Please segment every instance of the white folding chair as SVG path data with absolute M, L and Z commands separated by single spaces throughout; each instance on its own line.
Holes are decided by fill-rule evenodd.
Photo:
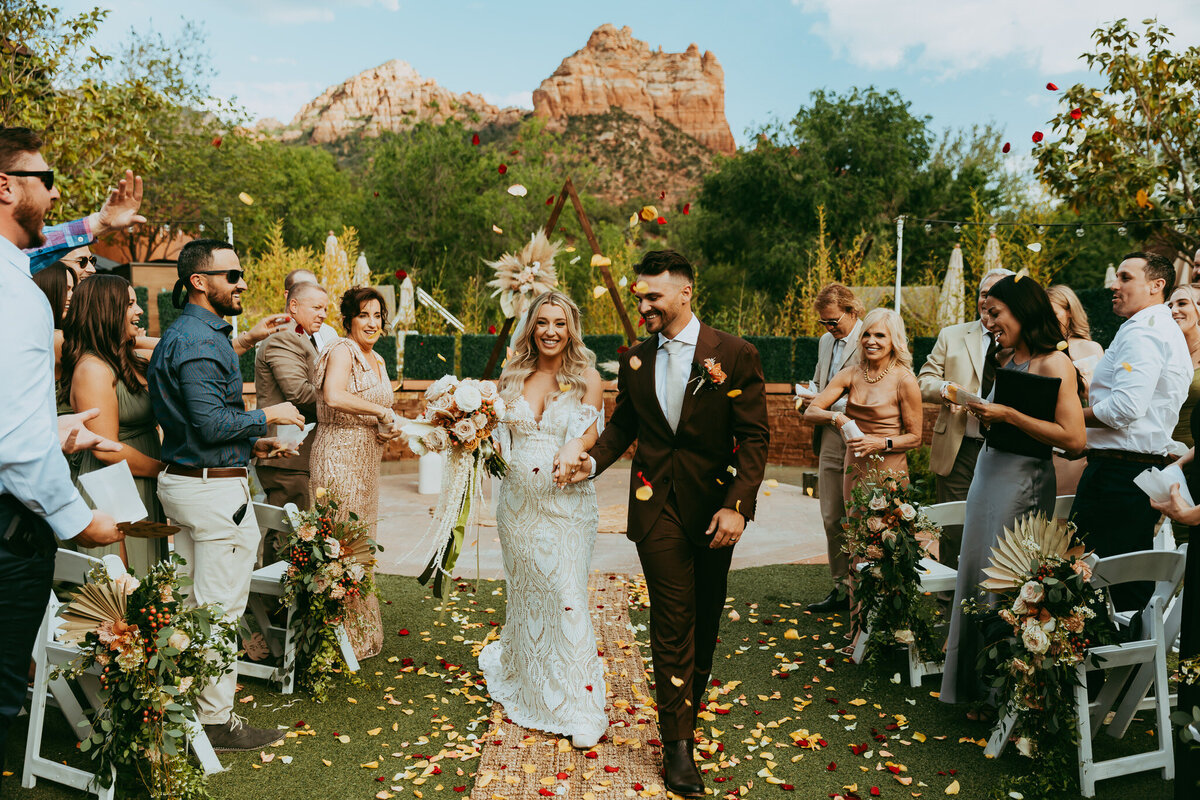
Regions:
M 1069 520 L 1071 509 L 1074 503 L 1075 495 L 1064 495 L 1056 497 L 1054 512 L 1054 518 L 1057 520 Z
M 281 694 L 290 694 L 294 691 L 295 673 L 295 647 L 292 622 L 296 609 L 294 604 L 288 607 L 283 627 L 272 624 L 268 603 L 278 604 L 284 593 L 282 579 L 289 564 L 281 560 L 255 570 L 252 576 L 246 614 L 253 617 L 278 665 L 256 662 L 244 658 L 237 661 L 237 674 L 279 682 Z M 293 515 L 298 514 L 296 506 L 290 503 L 282 508 L 262 503 L 254 503 L 253 507 L 260 530 L 265 538 L 274 532 L 291 533 Z M 337 634 L 341 653 L 350 672 L 358 672 L 359 666 L 344 626 L 339 624 Z
M 1167 644 L 1163 611 L 1183 580 L 1185 555 L 1177 551 L 1145 550 L 1099 560 L 1094 569 L 1092 584 L 1103 587 L 1138 581 L 1155 581 L 1154 591 L 1142 614 L 1139 639 L 1118 644 L 1091 648 L 1086 659 L 1077 666 L 1078 682 L 1074 692 L 1079 736 L 1079 763 L 1081 792 L 1084 797 L 1094 797 L 1097 780 L 1160 768 L 1163 780 L 1172 780 L 1174 773 L 1173 748 L 1167 668 Z M 1092 742 L 1135 669 L 1149 671 L 1154 691 L 1153 707 L 1156 715 L 1155 749 L 1098 762 L 1094 758 Z M 985 751 L 987 757 L 999 757 L 1013 731 L 1016 717 L 1007 713 L 993 732 Z M 1104 670 L 1105 682 L 1095 702 L 1088 701 L 1087 672 Z M 1099 666 L 1090 667 L 1091 655 L 1099 658 Z M 1109 732 L 1120 737 L 1124 730 Z
M 66 677 L 50 678 L 54 669 L 73 660 L 80 655 L 79 647 L 56 640 L 61 624 L 56 612 L 62 605 L 52 593 L 34 647 L 35 676 L 31 694 L 30 713 L 22 782 L 22 788 L 34 788 L 39 777 L 97 795 L 98 800 L 110 800 L 114 797 L 115 783 L 103 788 L 94 774 L 42 756 L 41 750 L 47 707 L 51 702 L 60 709 L 80 741 L 94 733 L 82 706 Z M 118 555 L 109 555 L 101 559 L 61 548 L 56 554 L 54 581 L 65 584 L 83 585 L 93 567 L 103 563 L 110 577 L 117 578 L 125 573 L 125 568 Z M 201 726 L 192 720 L 187 726 L 187 738 L 205 773 L 219 772 L 222 768 Z M 100 709 L 98 668 L 94 667 L 77 680 L 79 687 L 91 708 Z
M 921 590 L 926 593 L 954 592 L 958 576 L 956 570 L 926 556 L 919 564 L 919 578 Z M 942 661 L 925 661 L 921 659 L 917 643 L 907 645 L 908 670 L 910 687 L 919 688 L 924 676 L 942 674 L 944 665 Z M 943 528 L 950 525 L 962 525 L 965 517 L 966 502 L 957 501 L 922 507 L 928 519 Z M 872 631 L 872 624 L 869 619 L 867 625 L 856 641 L 852 658 L 855 664 L 862 663 L 865 653 L 866 642 Z

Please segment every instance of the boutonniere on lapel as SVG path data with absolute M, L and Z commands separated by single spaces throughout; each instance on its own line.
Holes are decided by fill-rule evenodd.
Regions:
M 700 367 L 700 374 L 693 380 L 696 384 L 692 394 L 698 393 L 701 388 L 715 389 L 724 384 L 728 378 L 720 363 L 715 358 L 706 358 Z

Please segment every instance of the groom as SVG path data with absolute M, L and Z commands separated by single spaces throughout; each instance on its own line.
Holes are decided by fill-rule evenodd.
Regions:
M 701 324 L 691 311 L 695 277 L 690 263 L 676 251 L 647 252 L 638 267 L 634 290 L 649 336 L 621 355 L 615 411 L 591 453 L 591 477 L 603 472 L 637 440 L 631 471 L 627 536 L 636 543 L 651 597 L 651 641 L 667 789 L 682 795 L 703 795 L 705 786 L 692 758 L 696 714 L 710 676 L 732 552 L 752 516 L 767 457 L 769 431 L 762 370 L 756 348 L 741 339 Z M 589 464 L 586 454 L 573 479 L 582 480 Z

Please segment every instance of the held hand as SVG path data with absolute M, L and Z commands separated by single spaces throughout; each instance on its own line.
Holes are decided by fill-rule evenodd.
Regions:
M 856 458 L 860 458 L 865 457 L 877 452 L 883 452 L 886 448 L 886 441 L 884 438 L 871 435 L 864 435 L 847 441 L 846 445 Z
M 252 456 L 262 459 L 269 459 L 281 457 L 293 456 L 298 453 L 298 447 L 290 444 L 286 444 L 277 438 L 271 437 L 261 437 L 255 441 L 252 451 Z
M 303 416 L 293 404 L 285 401 L 285 402 L 263 408 L 267 424 L 290 424 L 303 428 L 306 424 Z
M 257 343 L 262 341 L 272 334 L 286 329 L 287 325 L 291 322 L 291 318 L 286 314 L 274 314 L 265 318 L 247 332 L 252 342 Z
M 110 192 L 99 212 L 95 216 L 95 233 L 103 233 L 127 228 L 133 225 L 146 222 L 146 218 L 138 213 L 143 197 L 143 181 L 141 176 L 135 176 L 131 170 L 126 170 L 125 177 L 119 180 L 117 187 Z
M 582 442 L 577 438 L 573 438 L 565 443 L 556 455 L 553 462 L 554 472 L 554 482 L 559 485 L 570 483 L 579 467 L 579 456 L 583 451 Z
M 970 403 L 967 407 L 969 412 L 985 425 L 1006 421 L 1010 407 L 999 404 L 983 402 L 985 403 Z
M 72 454 L 89 450 L 111 452 L 119 452 L 122 448 L 121 444 L 100 436 L 89 430 L 84 423 L 98 416 L 99 408 L 93 408 L 77 414 L 66 414 L 58 417 L 58 430 L 60 446 L 64 454 Z
M 1165 502 L 1151 500 L 1151 505 L 1155 510 L 1159 511 L 1174 521 L 1189 525 L 1195 522 L 1185 521 L 1184 517 L 1195 510 L 1195 507 L 1187 504 L 1180 494 L 1178 483 L 1172 485 L 1170 499 Z
M 76 544 L 86 547 L 96 547 L 111 544 L 124 539 L 124 534 L 117 528 L 115 520 L 109 514 L 99 511 L 94 511 L 92 520 L 85 529 L 75 536 L 73 540 Z
M 591 460 L 589 454 L 585 452 L 580 452 L 573 471 L 569 479 L 569 483 L 580 483 L 589 479 L 591 470 Z
M 722 508 L 715 513 L 705 535 L 714 537 L 709 546 L 714 549 L 732 546 L 738 542 L 742 536 L 745 526 L 745 518 L 737 511 L 727 508 Z

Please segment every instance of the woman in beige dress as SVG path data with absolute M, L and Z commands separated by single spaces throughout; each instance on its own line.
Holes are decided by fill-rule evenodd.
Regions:
M 840 430 L 850 419 L 856 423 L 862 435 L 847 440 L 844 496 L 850 504 L 854 487 L 864 476 L 865 472 L 876 466 L 883 470 L 907 475 L 906 451 L 921 446 L 923 411 L 919 386 L 911 368 L 912 356 L 908 349 L 904 325 L 899 313 L 881 308 L 870 311 L 863 320 L 861 336 L 851 360 L 810 404 L 804 416 L 815 424 L 831 423 Z M 846 413 L 827 410 L 843 395 L 847 396 Z
M 1093 371 L 1105 351 L 1101 345 L 1090 338 L 1090 326 L 1086 312 L 1074 291 L 1065 285 L 1059 284 L 1047 288 L 1046 293 L 1068 346 L 1067 354 L 1075 365 L 1085 388 L 1090 382 Z M 1069 459 L 1055 452 L 1053 459 L 1056 472 L 1056 492 L 1058 496 L 1073 495 L 1088 462 L 1084 457 Z M 1080 400 L 1086 403 L 1087 398 L 1085 394 Z
M 340 309 L 346 336 L 325 347 L 318 362 L 315 382 L 318 388 L 317 410 L 318 424 L 311 454 L 311 488 L 326 488 L 337 500 L 341 516 L 353 511 L 367 524 L 369 537 L 375 538 L 378 507 L 378 474 L 386 441 L 400 434 L 390 428 L 394 419 L 392 409 L 393 393 L 382 357 L 372 349 L 386 327 L 386 313 L 382 295 L 370 287 L 352 287 L 341 298 Z M 379 654 L 383 639 L 378 598 L 373 595 L 351 600 L 345 624 L 357 658 L 362 659 Z M 380 433 L 380 423 L 388 427 L 389 433 Z

